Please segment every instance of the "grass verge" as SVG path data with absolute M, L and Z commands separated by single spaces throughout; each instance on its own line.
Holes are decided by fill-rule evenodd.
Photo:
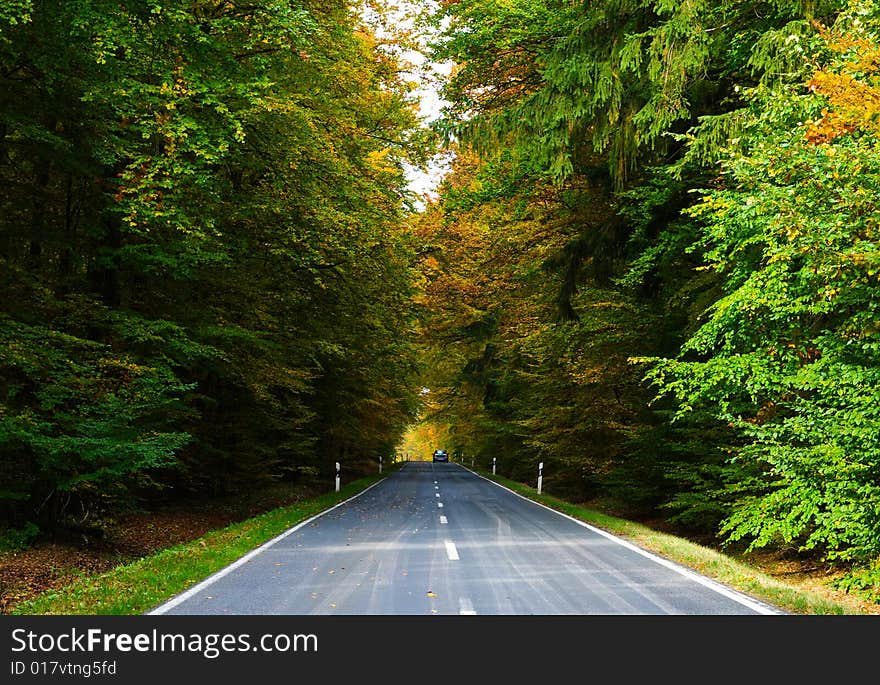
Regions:
M 256 517 L 209 533 L 196 540 L 172 547 L 101 574 L 84 576 L 59 590 L 51 591 L 17 605 L 11 613 L 15 615 L 123 615 L 142 614 L 185 590 L 291 527 L 357 494 L 385 476 L 376 475 L 350 483 L 339 491 L 276 509 Z M 658 532 L 640 524 L 606 515 L 545 494 L 540 495 L 530 486 L 484 472 L 479 473 L 485 477 L 523 496 L 634 543 L 644 549 L 694 570 L 738 591 L 794 614 L 837 615 L 862 613 L 820 595 L 789 586 L 766 574 L 714 550 L 668 534 Z
M 669 534 L 658 532 L 638 523 L 606 515 L 536 491 L 533 487 L 482 471 L 477 471 L 484 477 L 530 499 L 627 540 L 646 550 L 711 578 L 724 585 L 792 614 L 823 615 L 849 615 L 864 613 L 818 594 L 790 586 L 758 570 L 731 558 L 718 551 Z
M 375 475 L 355 481 L 341 488 L 339 493 L 331 493 L 267 512 L 254 518 L 213 531 L 191 542 L 174 546 L 101 574 L 84 576 L 56 591 L 50 591 L 17 605 L 11 613 L 15 615 L 129 615 L 142 614 L 180 593 L 291 527 L 357 494 L 385 476 Z

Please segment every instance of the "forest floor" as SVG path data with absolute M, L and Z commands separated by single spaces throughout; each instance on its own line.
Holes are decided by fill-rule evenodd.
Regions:
M 842 571 L 833 569 L 813 559 L 800 558 L 791 552 L 777 551 L 758 551 L 745 555 L 735 555 L 725 552 L 740 561 L 788 585 L 823 596 L 830 600 L 849 607 L 856 613 L 880 615 L 880 604 L 863 599 L 856 595 L 836 589 L 830 585 L 834 580 L 843 575 Z
M 25 550 L 0 553 L 0 614 L 9 614 L 16 605 L 46 591 L 58 589 L 84 575 L 95 575 L 169 547 L 194 540 L 209 532 L 295 502 L 321 494 L 318 489 L 304 485 L 278 485 L 250 495 L 178 503 L 150 512 L 138 512 L 119 518 L 98 538 L 82 535 L 74 539 L 40 542 Z
M 799 552 L 795 548 L 783 549 L 761 549 L 747 553 L 741 550 L 732 549 L 724 546 L 709 536 L 698 536 L 688 535 L 662 520 L 646 520 L 638 522 L 654 530 L 687 539 L 695 543 L 722 553 L 735 560 L 767 575 L 786 585 L 808 592 L 814 593 L 834 602 L 851 608 L 853 613 L 880 615 L 880 605 L 832 586 L 833 581 L 842 576 L 844 571 L 836 569 L 813 556 Z
M 16 605 L 49 590 L 58 589 L 82 576 L 98 574 L 165 548 L 196 539 L 208 532 L 321 493 L 316 489 L 303 486 L 280 485 L 250 496 L 181 503 L 152 512 L 135 513 L 119 519 L 100 539 L 86 538 L 65 541 L 43 542 L 23 551 L 0 553 L 0 614 L 10 614 Z M 811 591 L 852 608 L 854 613 L 880 614 L 880 605 L 861 600 L 858 596 L 836 590 L 829 585 L 836 573 L 822 564 L 789 551 L 762 551 L 744 555 L 721 550 L 740 561 L 790 586 Z M 659 531 L 677 533 L 659 521 L 645 521 L 644 524 Z M 708 547 L 718 547 L 705 540 L 692 540 Z

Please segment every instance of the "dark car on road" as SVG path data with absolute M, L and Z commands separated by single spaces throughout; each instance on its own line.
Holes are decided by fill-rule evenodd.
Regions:
M 448 462 L 449 460 L 448 454 L 446 450 L 438 449 L 433 452 L 433 462 Z

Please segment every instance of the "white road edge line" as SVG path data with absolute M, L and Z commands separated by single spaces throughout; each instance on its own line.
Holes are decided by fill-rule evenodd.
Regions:
M 763 615 L 780 615 L 782 612 L 723 585 L 690 569 L 652 553 L 615 535 L 522 495 L 459 464 L 460 467 L 472 473 L 476 476 L 522 499 L 568 519 L 653 561 L 714 591 Z
M 145 615 L 159 615 L 163 614 L 189 599 L 210 585 L 248 562 L 254 557 L 310 523 L 330 512 L 350 502 L 385 481 L 383 479 L 371 485 L 355 495 L 299 523 L 244 555 L 229 565 L 221 569 L 180 594 L 146 613 Z
M 460 559 L 457 549 L 454 543 L 449 540 L 444 541 L 446 549 L 447 555 L 449 560 L 456 561 Z

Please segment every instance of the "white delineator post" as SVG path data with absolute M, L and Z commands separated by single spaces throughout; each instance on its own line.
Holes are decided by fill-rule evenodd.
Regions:
M 493 457 L 492 464 L 492 474 L 495 475 L 496 475 L 496 459 L 497 458 Z
M 382 469 L 383 457 L 381 456 L 379 456 L 379 471 L 380 475 L 382 473 Z
M 537 494 L 541 494 L 542 489 L 543 471 L 543 462 L 540 462 L 538 468 Z
M 339 462 L 335 462 L 335 467 L 336 471 L 335 476 L 335 491 L 338 493 L 340 490 L 340 477 L 341 467 Z

